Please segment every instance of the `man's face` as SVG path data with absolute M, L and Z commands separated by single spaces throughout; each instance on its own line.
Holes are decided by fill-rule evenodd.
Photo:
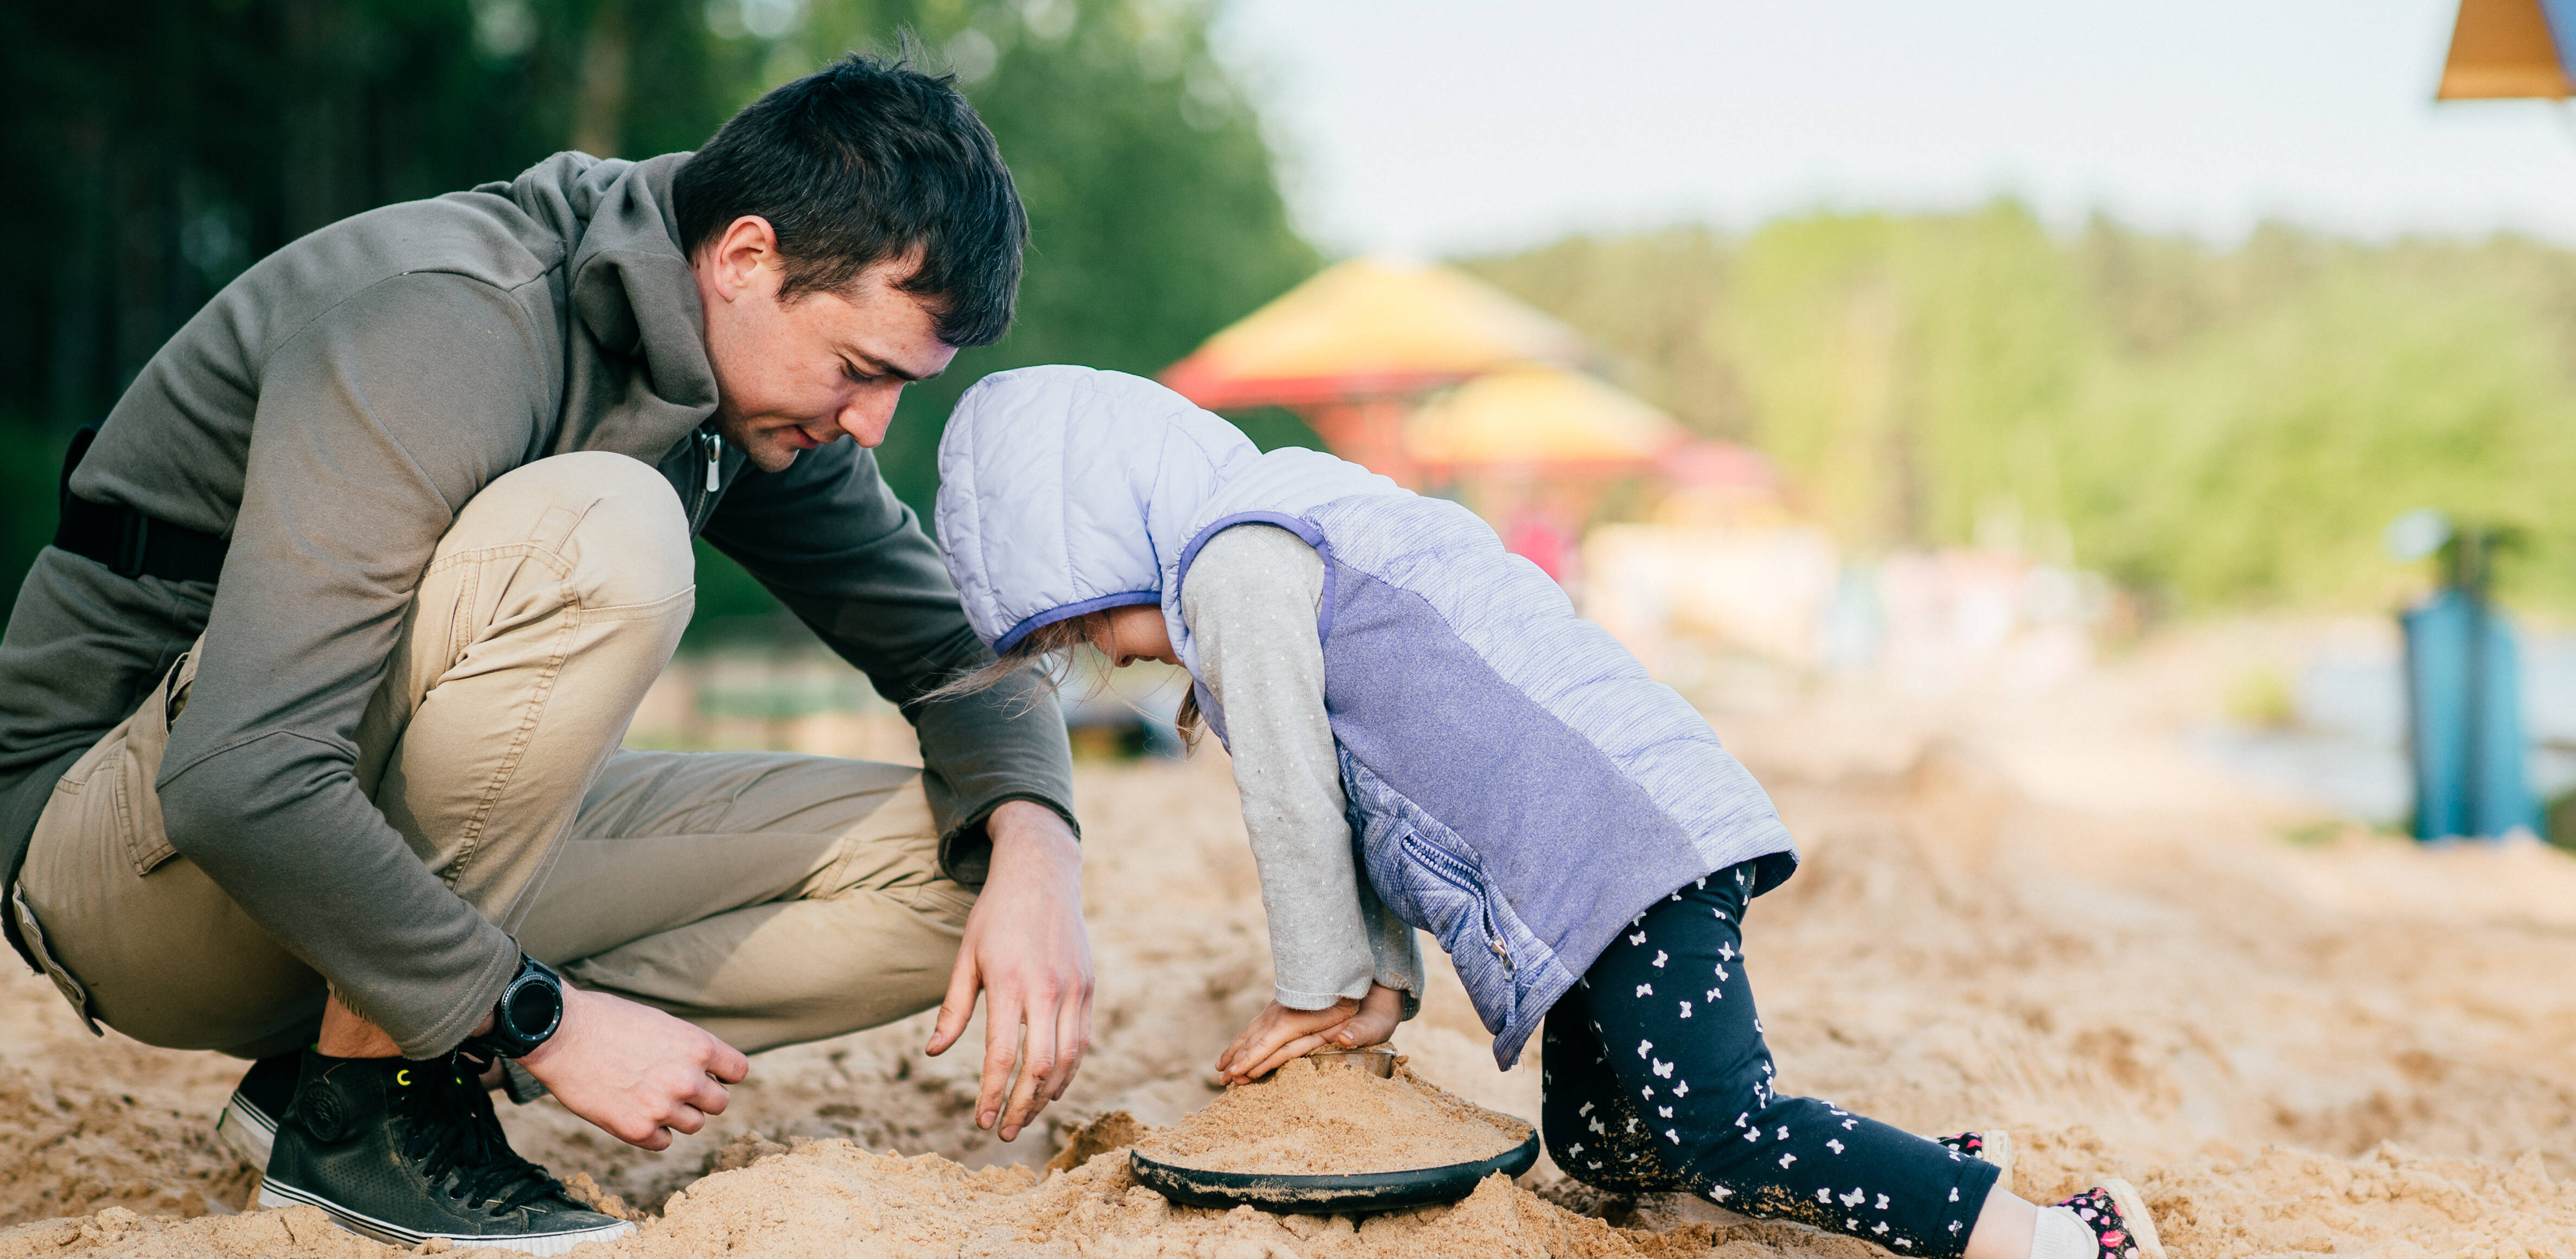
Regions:
M 895 287 L 918 268 L 918 255 L 874 264 L 841 292 L 809 292 L 783 304 L 777 295 L 785 273 L 774 233 L 764 220 L 746 216 L 700 252 L 692 264 L 706 313 L 706 343 L 719 388 L 716 431 L 765 472 L 787 469 L 799 452 L 848 437 L 873 448 L 885 438 L 903 386 L 943 372 L 956 351 L 936 336 L 934 316 L 916 296 Z

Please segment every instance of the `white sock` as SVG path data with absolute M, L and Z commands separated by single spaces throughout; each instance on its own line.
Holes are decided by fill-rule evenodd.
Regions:
M 2095 1234 L 2069 1209 L 2062 1207 L 2046 1207 L 2039 1210 L 2030 1252 L 2030 1259 L 2099 1259 L 2100 1246 Z

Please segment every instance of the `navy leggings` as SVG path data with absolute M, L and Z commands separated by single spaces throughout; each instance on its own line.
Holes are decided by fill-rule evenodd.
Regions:
M 1790 1219 L 1868 1240 L 1902 1255 L 1956 1259 L 1998 1174 L 1990 1164 L 1819 1100 L 1779 1096 L 1746 976 L 1740 925 L 1754 877 L 1750 863 L 1722 870 L 1677 891 L 1634 920 L 1546 1016 L 1543 1035 L 1543 1134 L 1557 1165 L 1580 1182 L 1614 1193 L 1689 1192 L 1744 1214 Z

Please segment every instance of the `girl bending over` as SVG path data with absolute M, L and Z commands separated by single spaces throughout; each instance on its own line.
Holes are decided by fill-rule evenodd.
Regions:
M 1276 995 L 1217 1063 L 1229 1080 L 1253 1079 L 1314 1048 L 1382 1043 L 1417 1006 L 1423 979 L 1413 929 L 1428 930 L 1448 953 L 1507 1070 L 1533 1034 L 1541 1038 L 1544 1140 L 1560 1169 L 1614 1193 L 1686 1191 L 1748 1215 L 1786 1217 L 1925 1259 L 2163 1259 L 2141 1199 L 2117 1180 L 2044 1210 L 2003 1191 L 1979 1134 L 1930 1141 L 1815 1099 L 1780 1095 L 1747 976 L 1743 923 L 1750 903 L 1792 875 L 1797 852 L 1766 794 L 1694 711 L 1465 509 L 1313 450 L 1258 451 L 1237 429 L 1148 380 L 1072 367 L 1042 367 L 988 376 L 958 403 L 940 447 L 939 534 L 970 620 L 1001 662 L 953 685 L 969 689 L 1083 642 L 1123 665 L 1143 658 L 1181 666 L 1193 680 L 1183 724 L 1202 717 L 1229 749 L 1271 925 Z

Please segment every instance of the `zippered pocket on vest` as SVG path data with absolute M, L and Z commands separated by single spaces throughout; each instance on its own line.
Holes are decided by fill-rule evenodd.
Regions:
M 1516 972 L 1516 966 L 1492 907 L 1490 894 L 1482 887 L 1472 872 L 1445 850 L 1418 837 L 1418 833 L 1407 833 L 1404 846 L 1434 877 L 1447 884 L 1474 904 L 1478 926 L 1481 930 L 1487 950 L 1502 963 L 1507 972 Z
M 1451 961 L 1488 1031 L 1498 1031 L 1509 1023 L 1518 1000 L 1517 964 L 1510 951 L 1490 896 L 1471 865 L 1415 832 L 1407 831 L 1399 839 L 1403 880 L 1424 927 L 1433 934 Z

